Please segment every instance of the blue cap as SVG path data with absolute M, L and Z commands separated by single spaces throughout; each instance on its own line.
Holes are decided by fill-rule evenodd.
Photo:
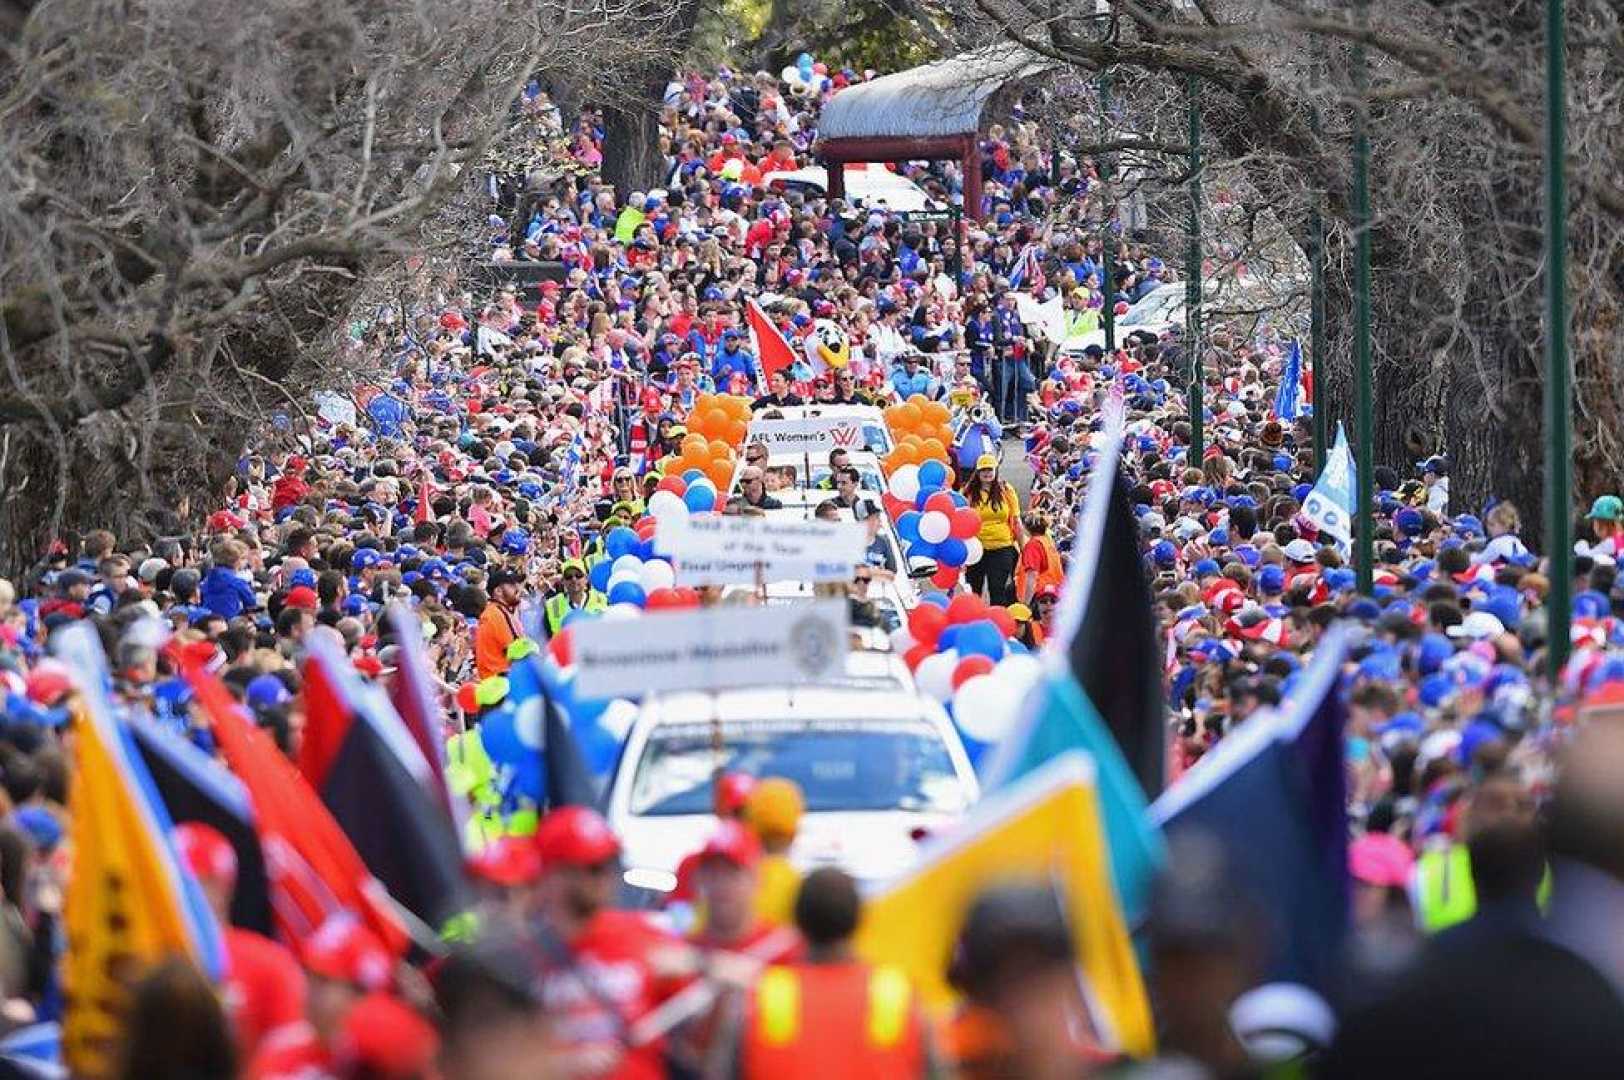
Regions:
M 1345 567 L 1336 567 L 1325 570 L 1321 576 L 1328 589 L 1333 592 L 1340 593 L 1350 591 L 1356 586 L 1356 575 L 1353 570 Z
M 1456 531 L 1467 536 L 1479 536 L 1484 534 L 1483 526 L 1478 518 L 1468 513 L 1455 519 L 1453 524 Z
M 1594 590 L 1587 590 L 1576 595 L 1573 599 L 1572 606 L 1573 616 L 1579 618 L 1606 618 L 1610 612 L 1610 603 L 1606 595 Z
M 1175 546 L 1169 540 L 1160 540 L 1151 548 L 1151 556 L 1156 565 L 1167 567 L 1173 566 L 1176 562 L 1177 554 Z
M 1282 453 L 1276 453 L 1272 459 L 1272 466 L 1275 470 L 1285 472 L 1290 471 L 1293 465 L 1293 460 L 1289 455 Z
M 301 587 L 316 588 L 318 583 L 317 573 L 312 569 L 308 568 L 301 568 L 294 571 L 289 578 L 289 588 Z
M 1198 578 L 1208 576 L 1216 576 L 1221 572 L 1216 560 L 1208 558 L 1197 561 L 1192 568 L 1194 575 Z
M 1211 545 L 1223 547 L 1228 546 L 1230 538 L 1227 527 L 1223 526 L 1219 526 L 1209 534 L 1208 541 Z
M 1483 744 L 1504 738 L 1504 733 L 1498 725 L 1487 719 L 1478 718 L 1470 722 L 1463 732 L 1457 748 L 1458 761 L 1462 766 L 1470 765 L 1476 749 Z
M 42 806 L 25 806 L 13 812 L 11 816 L 12 823 L 24 832 L 38 849 L 43 852 L 51 852 L 61 841 L 64 830 L 53 814 Z
M 1261 559 L 1260 551 L 1253 545 L 1248 543 L 1237 545 L 1233 550 L 1234 554 L 1248 567 L 1257 568 Z
M 1417 536 L 1422 532 L 1424 524 L 1423 516 L 1417 508 L 1405 506 L 1396 512 L 1393 519 L 1395 527 L 1406 536 Z
M 1300 503 L 1304 501 L 1312 490 L 1311 484 L 1306 483 L 1299 483 L 1291 489 L 1292 496 L 1296 501 Z
M 1425 727 L 1423 719 L 1417 712 L 1401 712 L 1390 718 L 1388 722 L 1378 729 L 1378 734 L 1384 737 L 1391 734 L 1419 734 Z
M 1366 621 L 1372 621 L 1380 617 L 1381 609 L 1374 599 L 1362 597 L 1353 602 L 1346 610 L 1346 614 L 1350 617 Z
M 273 674 L 263 674 L 256 677 L 247 684 L 245 691 L 245 702 L 251 710 L 256 711 L 267 708 L 273 708 L 284 704 L 291 700 L 292 696 L 283 681 Z
M 1454 653 L 1454 645 L 1445 635 L 1435 632 L 1424 635 L 1417 648 L 1416 663 L 1418 671 L 1424 676 L 1429 676 L 1438 671 L 1444 661 Z
M 1473 604 L 1473 611 L 1486 611 L 1495 616 L 1509 630 L 1515 630 L 1522 614 L 1521 601 L 1515 589 L 1503 586 L 1496 586 L 1490 590 L 1489 594 Z
M 1256 580 L 1260 593 L 1274 594 L 1283 592 L 1285 585 L 1285 578 L 1284 571 L 1280 566 L 1271 564 L 1261 568 L 1258 572 Z
M 1450 675 L 1440 671 L 1423 678 L 1418 689 L 1419 702 L 1426 708 L 1438 708 L 1452 696 L 1456 688 L 1456 683 Z
M 1397 651 L 1390 647 L 1384 647 L 1373 651 L 1358 664 L 1358 677 L 1387 681 L 1396 680 L 1402 676 L 1401 657 Z
M 352 593 L 344 598 L 341 606 L 342 614 L 356 616 L 364 614 L 370 610 L 369 602 L 362 594 Z

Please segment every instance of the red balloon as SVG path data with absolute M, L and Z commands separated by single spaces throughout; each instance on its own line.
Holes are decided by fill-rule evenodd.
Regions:
M 939 491 L 928 498 L 924 505 L 924 512 L 935 511 L 951 517 L 956 509 L 951 497 L 946 491 Z
M 957 586 L 960 574 L 960 568 L 951 566 L 939 565 L 937 570 L 930 579 L 935 586 L 945 591 L 951 590 Z M 950 615 L 950 622 L 964 621 L 966 620 L 953 620 Z
M 904 659 L 910 671 L 915 670 L 924 659 L 936 652 L 933 645 L 920 643 L 916 645 L 904 654 Z
M 650 539 L 655 535 L 657 522 L 651 518 L 646 518 L 638 521 L 635 525 L 634 528 L 640 540 L 646 540 Z
M 703 601 L 698 590 L 691 586 L 677 586 L 675 590 L 679 595 L 682 602 L 680 606 L 686 608 L 699 608 Z
M 948 624 L 948 617 L 944 611 L 933 604 L 921 603 L 908 614 L 908 630 L 916 643 L 927 644 L 933 647 Z
M 997 606 L 991 606 L 987 615 L 998 627 L 1001 634 L 1006 638 L 1013 638 L 1017 631 L 1016 622 L 1005 607 Z
M 479 707 L 477 699 L 477 684 L 473 682 L 467 682 L 458 687 L 455 697 L 457 705 L 464 713 L 472 715 L 479 713 Z
M 687 606 L 681 594 L 673 587 L 662 587 L 654 590 L 646 595 L 645 610 L 667 610 L 678 609 Z
M 681 497 L 685 492 L 687 485 L 680 475 L 666 475 L 659 483 L 656 490 L 661 491 L 669 491 Z
M 977 595 L 967 593 L 953 597 L 946 611 L 947 620 L 950 625 L 958 625 L 979 620 L 987 617 L 987 604 Z M 957 568 L 949 568 L 955 571 L 954 581 L 957 580 Z
M 548 644 L 549 653 L 560 666 L 569 666 L 573 661 L 572 631 L 570 627 L 565 627 L 552 637 Z
M 992 659 L 984 655 L 972 655 L 961 660 L 955 668 L 952 677 L 952 686 L 956 690 L 967 680 L 974 677 L 992 672 L 995 665 Z
M 913 509 L 912 504 L 888 493 L 882 495 L 884 506 L 889 516 L 894 520 L 898 518 L 904 513 Z
M 981 525 L 980 517 L 976 510 L 968 507 L 952 509 L 950 516 L 950 536 L 961 539 L 969 539 L 978 535 Z

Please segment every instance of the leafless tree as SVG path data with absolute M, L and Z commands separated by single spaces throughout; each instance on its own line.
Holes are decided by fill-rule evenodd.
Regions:
M 1363 111 L 1372 146 L 1376 463 L 1406 468 L 1420 455 L 1443 449 L 1455 457 L 1454 509 L 1477 509 L 1489 495 L 1513 499 L 1534 519 L 1542 498 L 1543 10 L 1539 0 L 1382 0 L 1361 17 L 1356 5 L 1286 0 L 947 0 L 935 6 L 972 43 L 1001 34 L 1091 79 L 1104 67 L 1122 81 L 1123 110 L 1152 142 L 1182 142 L 1186 80 L 1195 81 L 1208 167 L 1218 184 L 1227 170 L 1238 206 L 1266 209 L 1307 252 L 1309 209 L 1317 199 L 1327 215 L 1327 350 L 1319 366 L 1335 419 L 1351 417 L 1353 294 L 1350 132 Z M 1624 462 L 1624 178 L 1617 167 L 1624 149 L 1624 14 L 1613 0 L 1568 0 L 1571 344 L 1574 364 L 1577 486 L 1582 496 L 1616 489 Z M 1155 168 L 1170 180 L 1183 170 L 1177 147 L 1171 147 Z M 1359 93 L 1353 47 L 1367 55 L 1368 89 Z M 1208 244 L 1237 244 L 1236 236 L 1219 233 Z
M 584 97 L 617 93 L 617 71 L 663 54 L 653 19 L 637 0 L 396 0 L 378 5 L 296 0 L 90 0 L 84 3 L 0 0 L 0 570 L 22 572 L 64 531 L 105 526 L 125 534 L 176 529 L 205 508 L 193 499 L 219 490 L 247 441 L 275 410 L 297 414 L 312 387 L 339 382 L 341 320 L 381 275 L 400 274 L 401 259 L 446 233 L 446 214 L 468 215 L 491 142 L 509 132 L 518 93 L 532 76 L 575 86 Z

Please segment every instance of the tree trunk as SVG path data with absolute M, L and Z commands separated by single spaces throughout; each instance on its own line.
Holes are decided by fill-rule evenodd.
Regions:
M 680 56 L 687 48 L 700 10 L 699 0 L 676 0 L 666 3 L 642 0 L 637 6 L 641 18 L 653 18 L 666 13 L 660 34 L 664 47 L 658 60 L 628 68 L 624 82 L 625 92 L 604 104 L 604 145 L 601 172 L 604 180 L 613 185 L 618 198 L 625 199 L 631 192 L 662 186 L 667 179 L 659 143 L 659 121 L 665 89 L 674 70 L 666 56 Z

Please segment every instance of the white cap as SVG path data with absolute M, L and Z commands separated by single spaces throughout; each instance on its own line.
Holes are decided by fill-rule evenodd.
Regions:
M 1291 541 L 1284 547 L 1283 552 L 1287 558 L 1294 562 L 1305 563 L 1314 561 L 1316 552 L 1315 546 L 1307 540 L 1302 538 L 1298 538 Z
M 1449 637 L 1466 638 L 1475 641 L 1495 638 L 1506 633 L 1505 626 L 1497 616 L 1485 611 L 1472 611 L 1466 615 L 1461 623 L 1448 628 L 1447 633 Z

